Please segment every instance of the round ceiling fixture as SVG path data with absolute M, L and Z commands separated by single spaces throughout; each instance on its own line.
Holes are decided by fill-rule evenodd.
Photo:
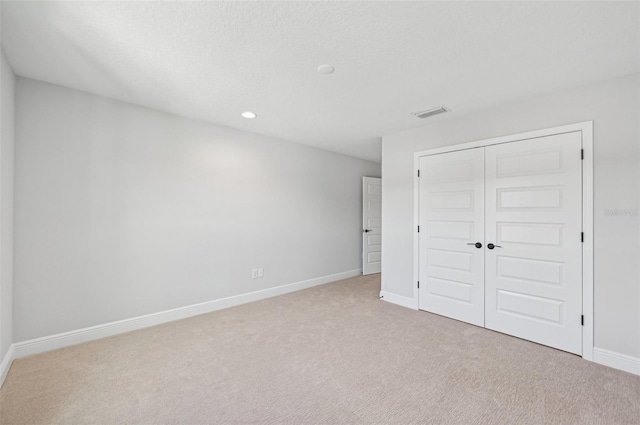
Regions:
M 317 69 L 317 72 L 321 74 L 327 74 L 325 75 L 332 74 L 335 70 L 334 66 L 327 64 L 322 64 L 324 65 L 320 65 Z
M 254 113 L 250 111 L 246 111 L 241 114 L 242 116 L 243 117 L 249 119 L 253 119 L 257 117 L 258 116 Z

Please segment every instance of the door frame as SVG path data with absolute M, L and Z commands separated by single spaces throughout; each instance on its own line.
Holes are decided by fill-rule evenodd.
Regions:
M 594 215 L 593 204 L 593 121 L 586 121 L 567 125 L 504 136 L 420 151 L 414 153 L 414 239 L 413 243 L 414 283 L 413 296 L 417 310 L 419 293 L 418 287 L 419 273 L 419 237 L 418 233 L 419 219 L 419 163 L 420 157 L 514 142 L 573 132 L 581 132 L 584 155 L 582 166 L 582 221 L 584 236 L 584 242 L 582 246 L 582 310 L 584 317 L 584 324 L 582 328 L 582 358 L 593 361 L 594 338 L 593 334 L 594 324 L 594 237 L 593 219 Z

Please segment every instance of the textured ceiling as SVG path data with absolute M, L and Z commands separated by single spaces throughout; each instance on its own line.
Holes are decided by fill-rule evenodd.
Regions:
M 376 161 L 380 161 L 380 136 L 426 124 L 409 113 L 444 104 L 453 110 L 448 115 L 468 113 L 481 108 L 640 71 L 640 3 L 599 2 L 91 2 L 2 2 L 2 44 L 16 74 L 161 110 Z M 315 69 L 326 62 L 335 66 L 335 74 L 319 75 Z M 258 113 L 258 119 L 245 120 L 239 114 L 247 109 Z

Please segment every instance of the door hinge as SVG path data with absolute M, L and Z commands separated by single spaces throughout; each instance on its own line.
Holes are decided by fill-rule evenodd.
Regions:
M 417 285 L 418 290 L 420 287 L 420 283 L 418 280 Z
M 583 244 L 584 240 L 584 232 L 581 232 L 581 241 Z
M 420 170 L 417 170 L 417 177 L 420 177 Z
M 581 149 L 581 160 L 584 160 L 584 149 Z
M 420 231 L 420 227 L 418 224 L 417 229 L 418 234 Z
M 581 315 L 581 326 L 584 326 L 584 315 Z

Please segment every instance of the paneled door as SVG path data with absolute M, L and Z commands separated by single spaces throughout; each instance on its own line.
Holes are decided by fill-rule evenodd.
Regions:
M 362 256 L 363 266 L 363 275 L 373 274 L 381 272 L 381 179 L 372 177 L 363 177 L 363 227 L 362 231 L 363 245 L 363 252 Z
M 581 197 L 582 189 L 581 132 L 574 132 L 485 147 L 485 207 L 486 211 L 485 324 L 488 328 L 577 354 L 582 354 L 581 316 L 582 312 L 582 248 L 581 243 L 582 221 Z
M 450 153 L 421 157 L 420 162 L 419 225 L 419 308 L 428 311 L 480 326 L 484 324 L 484 149 L 471 149 Z

